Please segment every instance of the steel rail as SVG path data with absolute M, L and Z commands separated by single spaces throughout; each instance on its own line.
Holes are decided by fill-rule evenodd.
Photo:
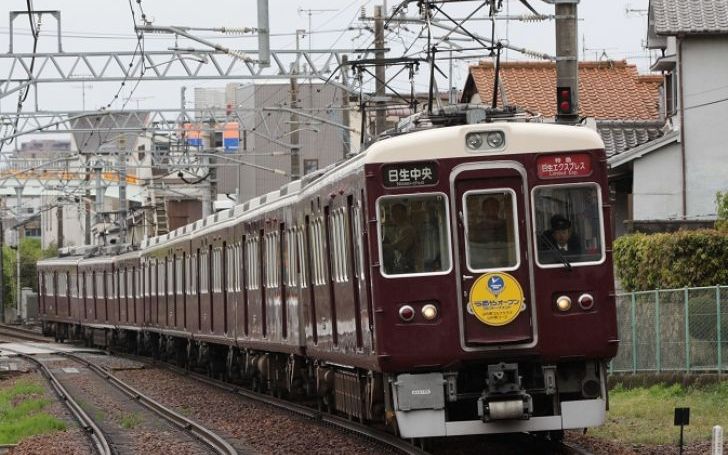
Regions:
M 63 352 L 57 354 L 71 359 L 82 364 L 124 393 L 164 419 L 185 431 L 190 433 L 196 438 L 209 446 L 217 453 L 224 455 L 237 455 L 237 450 L 223 438 L 212 431 L 204 427 L 198 423 L 166 407 L 127 384 L 113 375 L 107 370 L 83 358 L 70 353 Z
M 164 362 L 153 360 L 147 358 L 114 351 L 113 354 L 163 368 L 185 377 L 189 377 L 197 381 L 228 392 L 239 395 L 248 399 L 263 403 L 309 419 L 321 422 L 388 446 L 406 455 L 427 455 L 428 453 L 395 436 L 349 420 L 319 411 L 307 406 L 298 404 L 271 396 L 254 392 L 241 387 L 210 378 Z
M 96 451 L 101 455 L 112 455 L 112 451 L 107 437 L 91 418 L 74 399 L 47 366 L 40 361 L 36 359 L 31 355 L 23 353 L 4 347 L 1 349 L 11 352 L 36 365 L 49 383 L 54 392 L 68 409 L 84 431 L 90 438 Z
M 0 335 L 5 335 L 14 337 L 23 340 L 28 341 L 50 342 L 53 339 L 46 337 L 39 333 L 29 329 L 25 329 L 17 327 L 10 326 L 5 324 L 0 324 Z

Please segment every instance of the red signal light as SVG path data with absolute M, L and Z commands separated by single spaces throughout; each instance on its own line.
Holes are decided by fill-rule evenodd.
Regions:
M 572 92 L 570 87 L 557 87 L 557 109 L 559 115 L 568 115 L 573 114 Z

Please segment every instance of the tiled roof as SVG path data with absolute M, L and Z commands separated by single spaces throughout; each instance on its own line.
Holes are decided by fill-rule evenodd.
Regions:
M 579 62 L 580 115 L 605 120 L 659 120 L 659 87 L 662 82 L 661 76 L 653 75 L 640 76 L 635 65 L 628 64 L 624 61 L 612 61 L 608 62 Z M 533 112 L 538 112 L 549 118 L 556 115 L 556 67 L 554 62 L 502 62 L 500 76 L 501 88 L 499 95 L 499 105 L 505 104 L 514 105 Z M 494 64 L 490 61 L 485 61 L 470 68 L 470 77 L 466 85 L 462 101 L 469 102 L 474 93 L 479 93 L 482 102 L 489 103 L 492 97 L 494 74 Z
M 663 132 L 664 122 L 660 121 L 622 121 L 606 120 L 597 122 L 597 129 L 605 144 L 607 156 L 615 155 L 651 141 L 662 136 Z
M 664 35 L 674 35 L 682 33 L 689 34 L 728 34 L 728 0 L 651 0 L 650 5 L 655 32 Z

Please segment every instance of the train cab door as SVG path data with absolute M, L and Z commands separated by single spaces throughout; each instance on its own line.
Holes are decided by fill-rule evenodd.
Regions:
M 532 278 L 529 259 L 529 215 L 525 171 L 518 163 L 480 163 L 463 166 L 453 172 L 452 189 L 457 241 L 460 315 L 460 340 L 464 350 L 473 350 L 501 348 L 505 345 L 521 346 L 533 344 L 536 338 L 535 311 L 532 298 Z

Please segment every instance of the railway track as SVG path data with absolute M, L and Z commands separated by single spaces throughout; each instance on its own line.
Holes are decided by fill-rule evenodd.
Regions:
M 204 452 L 225 455 L 238 455 L 237 450 L 223 438 L 207 428 L 152 399 L 119 379 L 101 367 L 86 359 L 70 353 L 53 353 L 59 356 L 81 365 L 106 383 L 129 399 L 132 405 L 136 403 L 166 422 L 172 425 L 204 446 Z M 115 441 L 109 431 L 104 431 L 98 423 L 79 405 L 80 397 L 75 398 L 45 363 L 28 354 L 22 353 L 11 349 L 3 348 L 37 365 L 40 370 L 60 399 L 67 406 L 74 417 L 91 438 L 94 449 L 100 454 L 107 455 L 123 453 L 128 441 L 123 442 Z M 84 401 L 92 399 L 84 395 Z M 137 452 L 132 449 L 131 453 Z
M 0 324 L 0 336 L 6 336 L 25 341 L 31 341 L 46 342 L 53 341 L 52 338 L 45 337 L 40 333 L 36 331 L 29 329 L 14 326 L 6 324 Z
M 235 385 L 218 380 L 163 362 L 124 353 L 114 352 L 114 354 L 126 358 L 170 371 L 180 376 L 187 377 L 221 390 L 243 397 L 249 400 L 267 405 L 310 420 L 323 423 L 340 431 L 350 433 L 374 442 L 395 452 L 407 455 L 428 455 L 426 451 L 414 446 L 407 441 L 380 430 L 349 420 L 322 412 L 305 405 L 299 404 L 281 399 L 272 396 L 251 391 Z
M 35 365 L 47 381 L 58 398 L 63 403 L 80 426 L 89 437 L 96 452 L 102 455 L 112 455 L 111 445 L 107 436 L 67 390 L 52 371 L 42 362 L 31 355 L 26 354 L 15 351 L 12 351 L 18 356 Z

